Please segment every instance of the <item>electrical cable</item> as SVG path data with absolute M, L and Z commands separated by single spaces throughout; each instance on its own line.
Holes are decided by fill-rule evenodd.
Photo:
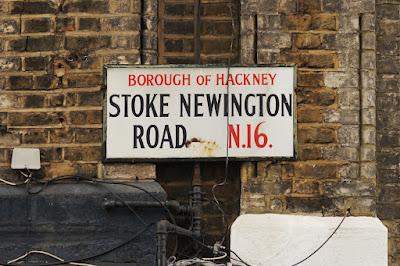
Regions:
M 51 184 L 55 182 L 67 180 L 73 180 L 77 182 L 85 182 L 91 184 L 99 183 L 108 184 L 114 184 L 126 186 L 134 188 L 139 190 L 145 193 L 151 197 L 154 200 L 159 203 L 162 208 L 166 211 L 170 219 L 174 225 L 176 225 L 176 221 L 173 215 L 170 210 L 166 207 L 164 202 L 163 202 L 151 193 L 145 189 L 132 183 L 122 182 L 110 180 L 101 180 L 94 178 L 81 176 L 79 175 L 64 175 L 66 176 L 61 176 L 57 177 L 44 181 L 36 181 L 36 183 L 42 184 L 46 187 Z M 121 198 L 118 199 L 122 202 Z
M 224 211 L 220 204 L 220 203 L 215 194 L 215 190 L 217 187 L 226 185 L 229 173 L 229 125 L 230 121 L 229 108 L 229 103 L 228 106 L 228 114 L 226 117 L 226 149 L 224 179 L 222 182 L 214 184 L 211 190 L 212 195 L 217 207 L 222 214 L 222 220 L 224 228 L 226 228 L 226 216 Z M 231 17 L 232 31 L 230 46 L 230 51 L 228 60 L 227 71 L 227 76 L 226 91 L 229 99 L 230 89 L 230 84 L 228 81 L 230 73 L 231 67 L 231 59 L 233 52 L 233 46 L 235 30 L 235 24 L 234 20 L 232 7 L 232 3 L 229 3 L 229 8 Z M 221 243 L 225 240 L 225 232 L 224 234 Z
M 168 264 L 168 266 L 182 266 L 197 265 L 200 263 L 205 266 L 225 266 L 225 264 L 218 264 L 210 261 L 204 260 L 200 258 L 192 258 L 190 259 L 186 259 L 175 261 L 172 263 Z
M 18 184 L 10 181 L 8 181 L 4 179 L 0 178 L 0 182 L 4 183 L 8 185 L 14 186 L 18 186 Z
M 90 178 L 82 176 L 76 175 L 78 176 L 63 176 L 57 177 L 46 182 L 50 183 L 56 181 L 65 180 L 70 179 L 68 180 L 74 179 L 72 180 L 87 182 L 92 184 L 95 183 L 112 184 L 116 184 L 135 188 L 145 193 L 151 197 L 154 200 L 159 203 L 162 208 L 166 211 L 169 217 L 169 218 L 174 225 L 177 226 L 176 220 L 170 211 L 161 200 L 145 189 L 132 183 L 121 182 L 117 181 L 105 180 L 101 180 L 94 178 Z M 135 211 L 127 204 L 122 201 L 124 205 L 128 207 L 137 217 L 139 217 Z M 177 245 L 175 242 L 175 246 L 173 250 L 172 255 L 175 255 L 177 251 Z M 120 197 L 119 200 L 123 200 Z M 141 219 L 143 224 L 144 223 L 142 219 Z
M 230 258 L 232 259 L 240 262 L 246 265 L 247 266 L 251 266 L 251 265 L 244 261 L 237 253 L 232 250 L 229 250 L 231 254 L 232 252 L 237 258 L 238 259 Z
M 29 186 L 26 191 L 31 194 L 38 194 L 51 184 L 59 181 L 74 180 L 78 182 L 83 182 L 91 184 L 115 184 L 127 186 L 140 190 L 149 195 L 153 199 L 160 204 L 161 207 L 165 209 L 171 221 L 176 225 L 176 222 L 174 217 L 170 211 L 165 205 L 162 201 L 145 189 L 130 183 L 114 181 L 98 180 L 98 179 L 80 176 L 65 176 L 61 176 L 57 177 L 44 181 L 37 180 L 34 182 L 43 186 L 37 191 L 32 192 Z M 113 192 L 105 186 L 101 186 L 110 192 L 114 196 L 124 204 L 147 228 L 154 223 L 147 225 L 133 209 L 120 197 Z M 94 258 L 92 255 L 92 257 L 83 259 L 76 259 L 73 261 L 66 261 L 61 263 L 57 263 L 45 264 L 46 266 L 51 265 L 57 265 L 64 264 L 70 262 L 79 261 Z M 16 186 L 25 185 L 30 183 L 30 180 L 21 183 L 14 185 Z M 0 265 L 8 265 L 10 264 L 4 263 L 0 263 Z M 173 253 L 176 254 L 176 246 Z M 114 248 L 111 250 L 106 252 L 106 253 L 110 252 L 116 248 Z M 100 254 L 95 256 L 96 257 L 103 255 L 104 254 Z M 38 264 L 31 264 L 32 266 L 36 266 Z M 28 263 L 23 265 L 28 266 Z
M 203 243 L 197 239 L 193 237 L 191 237 L 193 240 L 197 242 L 202 246 L 213 251 L 214 252 L 216 251 L 213 246 L 210 246 Z M 236 261 L 239 261 L 247 266 L 252 266 L 246 262 L 241 258 L 237 255 L 237 253 L 230 249 L 229 248 L 229 252 L 233 253 L 237 257 Z M 225 247 L 221 246 L 220 247 L 221 249 L 225 249 Z M 221 254 L 221 251 L 217 251 L 220 252 Z M 222 252 L 225 253 L 227 252 Z
M 8 264 L 11 264 L 19 261 L 27 257 L 32 254 L 40 254 L 48 256 L 57 260 L 61 262 L 65 262 L 63 261 L 65 260 L 55 255 L 48 252 L 43 251 L 39 250 L 32 250 L 15 259 L 8 261 Z M 67 264 L 81 266 L 95 266 L 97 265 L 84 263 L 71 262 Z
M 303 259 L 296 263 L 289 266 L 296 266 L 302 263 L 310 258 L 314 255 L 330 240 L 335 234 L 341 226 L 344 221 L 349 214 L 350 216 L 350 208 L 346 210 L 345 214 L 342 219 L 338 225 L 326 240 L 317 248 L 307 256 Z
M 163 202 L 155 196 L 145 189 L 144 189 L 139 186 L 137 186 L 132 183 L 120 182 L 116 181 L 104 180 L 100 180 L 92 178 L 89 178 L 88 180 L 99 183 L 112 184 L 117 184 L 135 188 L 144 192 L 157 202 L 159 203 L 162 208 L 166 211 L 170 219 L 174 226 L 178 226 L 175 219 L 170 210 L 166 207 L 164 202 Z M 177 237 L 176 239 L 174 248 L 172 252 L 172 256 L 176 255 L 177 249 Z M 85 177 L 80 177 L 83 178 Z
M 225 252 L 220 252 L 222 255 L 223 253 L 223 255 L 216 257 L 205 258 L 201 258 L 202 260 L 209 261 L 219 260 L 223 259 L 227 257 L 227 253 Z
M 129 211 L 133 213 L 138 220 L 145 226 L 147 226 L 147 224 L 133 208 L 127 204 L 125 200 L 122 199 L 119 195 L 115 193 L 110 189 L 106 186 L 101 186 L 110 193 L 121 202 L 124 206 L 128 208 Z M 92 183 L 95 184 L 95 182 Z
M 155 225 L 155 223 L 150 223 L 149 225 L 144 228 L 128 239 L 113 247 L 107 250 L 97 254 L 88 256 L 86 257 L 68 260 L 61 261 L 52 263 L 48 263 L 44 264 L 43 263 L 37 264 L 18 264 L 4 263 L 0 262 L 0 265 L 5 265 L 10 266 L 8 265 L 29 266 L 51 266 L 60 265 L 79 262 L 81 261 L 85 261 L 99 257 L 109 253 L 121 247 L 126 245 L 135 239 L 148 230 L 151 226 Z
M 34 172 L 29 171 L 29 174 L 24 173 L 21 169 L 20 172 L 19 170 L 20 174 L 26 178 L 24 182 L 17 182 L 19 183 L 12 182 L 2 178 L 0 178 L 0 182 L 1 182 L 8 185 L 13 186 L 18 186 L 26 184 L 30 179 L 32 177 L 33 173 Z
M 43 187 L 47 187 L 47 185 L 53 182 L 72 179 L 78 181 L 85 181 L 91 184 L 96 183 L 118 184 L 136 188 L 148 194 L 155 200 L 161 204 L 159 205 L 167 210 L 173 221 L 175 221 L 171 212 L 167 208 L 164 203 L 152 194 L 146 190 L 140 187 L 130 183 L 120 182 L 114 181 L 100 180 L 79 176 L 61 176 L 45 181 L 36 181 L 39 183 L 43 184 Z M 25 266 L 36 266 L 41 265 L 45 266 L 66 264 L 69 263 L 73 263 L 76 261 L 81 261 L 89 259 L 95 258 L 108 253 L 120 247 L 125 245 L 141 234 L 149 228 L 149 227 L 155 223 L 150 224 L 143 230 L 130 239 L 111 249 L 96 255 L 81 259 L 77 259 L 55 263 L 45 264 L 19 264 Z M 311 253 L 303 259 L 296 263 L 290 266 L 296 266 L 302 263 L 310 258 L 318 252 L 336 233 L 343 223 L 346 218 L 350 215 L 350 209 L 347 209 L 344 216 L 338 225 L 325 241 L 316 249 Z M 202 242 L 193 237 L 191 238 L 202 246 L 212 250 L 214 250 L 213 247 L 206 245 Z M 242 263 L 248 266 L 251 266 L 241 259 L 235 251 L 230 250 L 239 260 Z M 0 263 L 2 265 L 14 265 L 9 263 Z M 27 183 L 26 181 L 17 185 L 22 185 Z M 119 200 L 124 203 L 121 197 Z M 236 260 L 238 259 L 230 258 Z

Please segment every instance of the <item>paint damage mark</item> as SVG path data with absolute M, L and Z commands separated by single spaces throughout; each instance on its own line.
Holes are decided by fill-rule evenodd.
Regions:
M 199 138 L 193 137 L 186 141 L 185 146 L 187 148 L 193 149 L 196 153 L 200 154 L 204 154 L 207 156 L 211 156 L 218 150 L 219 146 L 215 141 L 211 141 L 203 140 Z

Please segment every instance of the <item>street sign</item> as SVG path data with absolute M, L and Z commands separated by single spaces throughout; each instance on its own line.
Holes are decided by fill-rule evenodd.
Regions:
M 201 66 L 108 66 L 106 70 L 106 82 L 107 86 L 105 116 L 105 159 L 161 159 L 206 158 L 241 158 L 294 157 L 294 135 L 295 112 L 294 81 L 295 71 L 294 67 L 233 67 Z

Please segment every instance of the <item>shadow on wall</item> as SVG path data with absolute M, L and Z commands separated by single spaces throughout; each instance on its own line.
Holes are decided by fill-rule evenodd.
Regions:
M 213 201 L 212 188 L 214 184 L 222 182 L 225 177 L 225 161 L 221 162 L 205 162 L 201 163 L 202 188 L 204 193 L 202 228 L 204 242 L 208 245 L 212 245 L 217 241 L 221 241 L 224 237 L 226 230 L 223 224 L 223 215 L 216 205 Z M 157 163 L 157 175 L 158 181 L 166 191 L 168 196 L 168 200 L 178 200 L 182 203 L 188 203 L 189 196 L 192 181 L 194 162 L 170 162 L 166 163 Z M 215 188 L 215 195 L 220 203 L 225 215 L 226 224 L 230 226 L 239 214 L 240 208 L 240 189 L 241 185 L 240 178 L 240 162 L 229 162 L 228 172 L 228 176 L 226 184 Z M 201 252 L 201 254 L 207 255 L 208 250 L 201 250 L 201 247 L 197 247 L 191 239 L 183 237 L 178 237 L 178 256 L 183 258 L 192 256 Z M 190 221 L 186 221 L 178 217 L 177 223 L 187 228 L 190 226 Z M 174 248 L 175 242 L 175 237 L 170 237 L 168 246 L 170 251 Z M 229 247 L 229 234 L 227 234 L 224 245 Z

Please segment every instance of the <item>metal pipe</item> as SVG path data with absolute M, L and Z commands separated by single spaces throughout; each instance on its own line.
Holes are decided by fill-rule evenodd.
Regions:
M 167 238 L 169 233 L 173 233 L 189 237 L 194 237 L 194 235 L 192 231 L 175 225 L 166 220 L 162 220 L 157 223 L 157 266 L 167 266 L 167 262 L 168 263 L 166 254 L 167 250 Z
M 193 218 L 193 233 L 194 237 L 199 238 L 201 235 L 201 227 L 202 205 L 202 199 L 201 182 L 200 165 L 199 163 L 195 163 L 193 176 L 192 185 L 192 195 L 191 200 L 192 198 Z
M 178 201 L 174 200 L 162 202 L 162 206 L 159 202 L 151 201 L 127 201 L 123 202 L 119 201 L 106 199 L 103 203 L 103 207 L 106 209 L 109 209 L 117 207 L 126 207 L 126 205 L 133 208 L 163 208 L 165 207 L 172 211 L 176 213 L 183 214 L 190 214 L 194 212 L 193 207 L 189 206 L 182 206 Z
M 169 225 L 168 221 L 164 220 L 162 220 L 157 223 L 157 266 L 167 266 L 168 263 L 166 254 L 167 252 L 167 245 L 168 229 Z

